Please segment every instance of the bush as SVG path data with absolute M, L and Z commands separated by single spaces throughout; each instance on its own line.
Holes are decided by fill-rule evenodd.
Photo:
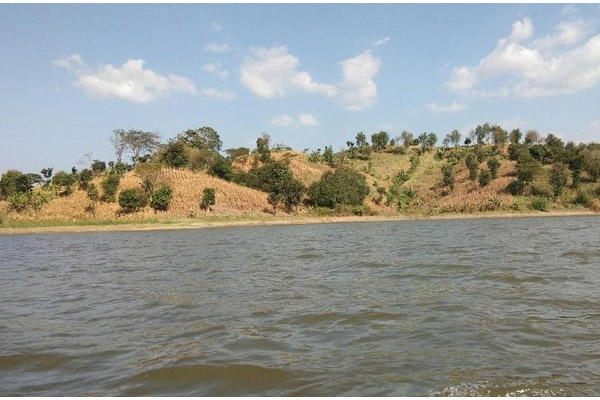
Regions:
M 309 187 L 308 192 L 312 205 L 334 208 L 339 204 L 356 205 L 361 205 L 369 192 L 365 177 L 361 174 L 348 168 L 341 168 L 332 172 L 328 171 L 322 176 L 320 180 L 314 183 Z
M 548 200 L 544 197 L 534 197 L 532 200 L 531 205 L 534 210 L 541 211 L 547 211 L 548 204 Z
M 119 196 L 119 205 L 125 210 L 129 212 L 136 211 L 146 206 L 148 202 L 147 197 L 141 191 L 134 189 L 126 189 L 121 192 Z
M 594 199 L 592 195 L 590 195 L 590 193 L 584 189 L 579 189 L 575 200 L 576 203 L 579 204 L 583 205 L 587 207 L 591 205 Z
M 565 187 L 567 187 L 572 183 L 571 178 L 571 174 L 567 165 L 560 163 L 554 163 L 550 171 L 549 180 L 554 192 L 554 196 L 557 198 L 561 195 Z
M 184 167 L 188 165 L 188 156 L 187 156 L 184 144 L 180 141 L 172 139 L 169 142 L 160 157 L 160 160 L 169 167 L 178 168 Z
M 512 180 L 514 181 L 510 182 L 506 189 L 509 193 L 515 196 L 516 195 L 522 195 L 524 191 L 525 187 L 525 183 L 519 180 Z
M 492 175 L 490 171 L 486 169 L 486 170 L 481 171 L 481 172 L 479 175 L 479 183 L 481 187 L 483 187 L 487 186 L 490 182 L 492 178 Z
M 26 210 L 29 206 L 29 200 L 30 196 L 26 193 L 15 193 L 8 197 L 9 210 L 18 212 L 22 212 Z
M 86 190 L 87 194 L 87 196 L 92 202 L 96 202 L 99 201 L 100 197 L 96 186 L 94 183 L 90 183 L 87 188 Z
M 84 190 L 86 190 L 93 177 L 92 171 L 88 169 L 83 169 L 83 170 L 79 172 L 78 177 L 79 189 Z
M 210 175 L 216 176 L 227 181 L 231 181 L 233 178 L 233 172 L 232 161 L 222 156 L 218 155 L 215 161 L 212 165 L 209 171 Z
M 203 191 L 203 197 L 200 205 L 203 210 L 206 210 L 210 211 L 212 206 L 216 204 L 215 189 L 213 188 L 205 188 Z
M 452 191 L 454 188 L 455 178 L 453 165 L 449 164 L 445 164 L 442 168 L 442 186 L 448 186 Z
M 500 162 L 495 158 L 490 158 L 487 163 L 488 168 L 490 172 L 491 176 L 492 179 L 496 179 L 498 175 L 498 171 L 500 167 Z
M 469 179 L 473 181 L 476 181 L 478 176 L 478 170 L 479 162 L 475 154 L 471 153 L 469 153 L 466 158 L 465 161 L 466 167 L 468 168 L 469 172 Z
M 39 211 L 43 206 L 44 205 L 48 203 L 51 197 L 49 192 L 42 190 L 43 191 L 38 191 L 34 193 L 31 193 L 29 197 L 29 203 L 32 208 L 37 211 Z
M 150 202 L 150 206 L 154 209 L 160 211 L 165 211 L 168 209 L 173 196 L 173 190 L 169 186 L 163 185 L 158 190 L 153 193 Z
M 102 188 L 104 192 L 103 200 L 109 202 L 115 202 L 116 198 L 116 194 L 118 190 L 120 182 L 121 176 L 117 174 L 110 174 L 102 181 Z

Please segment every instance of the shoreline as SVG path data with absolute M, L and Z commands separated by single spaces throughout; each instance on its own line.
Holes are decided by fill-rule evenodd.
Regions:
M 168 230 L 199 229 L 231 227 L 297 225 L 341 223 L 372 222 L 455 220 L 469 219 L 522 218 L 566 217 L 575 216 L 600 216 L 600 214 L 592 211 L 555 211 L 543 212 L 535 212 L 513 213 L 507 212 L 497 213 L 449 214 L 440 214 L 428 216 L 422 215 L 391 215 L 369 216 L 333 216 L 313 217 L 309 216 L 303 217 L 269 217 L 262 219 L 250 219 L 231 217 L 231 220 L 203 220 L 199 218 L 193 219 L 154 221 L 123 223 L 112 224 L 108 222 L 104 224 L 43 226 L 23 227 L 10 227 L 0 228 L 0 236 L 9 235 L 61 233 L 114 232 Z

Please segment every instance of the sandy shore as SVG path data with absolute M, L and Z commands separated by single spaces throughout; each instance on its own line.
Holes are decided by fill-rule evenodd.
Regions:
M 357 216 L 335 217 L 275 217 L 259 219 L 235 219 L 220 221 L 201 220 L 202 218 L 179 220 L 171 220 L 163 222 L 146 222 L 111 225 L 113 224 L 101 225 L 45 226 L 17 228 L 0 228 L 0 235 L 50 233 L 73 233 L 96 232 L 131 231 L 198 229 L 224 227 L 257 226 L 295 225 L 331 223 L 372 222 L 393 221 L 434 220 L 498 218 L 562 217 L 573 216 L 600 216 L 600 214 L 589 211 L 551 211 L 549 212 L 507 213 L 446 214 L 427 216 Z

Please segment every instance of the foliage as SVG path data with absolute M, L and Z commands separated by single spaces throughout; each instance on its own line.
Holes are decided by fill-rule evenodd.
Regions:
M 571 173 L 566 165 L 561 163 L 553 164 L 549 174 L 549 181 L 554 191 L 554 195 L 557 199 L 561 195 L 564 189 L 569 186 L 571 177 Z
M 361 174 L 348 168 L 344 167 L 335 170 L 326 172 L 319 181 L 312 184 L 307 191 L 312 205 L 333 208 L 339 204 L 357 205 L 361 205 L 369 192 L 365 177 Z
M 534 130 L 530 130 L 526 132 L 525 138 L 524 140 L 525 144 L 537 144 L 543 141 L 543 137 L 536 131 Z
M 148 200 L 144 193 L 139 190 L 135 189 L 125 189 L 120 193 L 119 198 L 119 202 L 120 207 L 129 212 L 136 211 L 144 207 L 148 204 Z
M 118 190 L 120 182 L 121 175 L 117 174 L 109 174 L 101 183 L 104 194 L 102 199 L 107 202 L 115 202 L 116 198 L 116 194 Z
M 189 129 L 179 134 L 177 139 L 183 143 L 193 148 L 217 153 L 221 150 L 222 142 L 217 132 L 212 127 L 201 127 L 196 129 Z
M 479 175 L 479 183 L 481 187 L 484 187 L 488 185 L 492 179 L 492 175 L 490 171 L 486 169 L 484 171 L 483 169 Z
M 388 133 L 384 131 L 380 131 L 379 133 L 372 134 L 371 137 L 372 147 L 374 151 L 379 151 L 385 149 L 388 144 L 389 140 L 389 137 Z
M 413 134 L 405 130 L 404 129 L 400 136 L 400 138 L 402 141 L 405 148 L 406 148 L 410 147 L 413 141 Z
M 29 206 L 29 201 L 30 197 L 27 192 L 15 192 L 8 197 L 9 210 L 19 212 L 25 211 Z
M 356 142 L 356 147 L 360 147 L 369 146 L 369 144 L 366 139 L 366 135 L 362 132 L 357 133 L 357 134 L 355 138 Z
M 58 188 L 61 195 L 67 195 L 71 193 L 71 185 L 75 184 L 75 179 L 74 175 L 63 171 L 58 171 L 52 179 L 52 185 Z
M 331 146 L 325 146 L 325 149 L 323 153 L 322 158 L 323 162 L 324 162 L 331 167 L 335 167 L 335 156 Z
M 270 158 L 270 143 L 271 139 L 269 135 L 264 133 L 256 140 L 256 151 L 260 156 L 260 160 L 263 162 L 267 162 Z
M 479 163 L 475 154 L 473 153 L 469 153 L 465 159 L 465 164 L 469 171 L 469 179 L 473 181 L 477 180 L 478 174 L 478 169 Z
M 216 159 L 212 166 L 210 167 L 209 174 L 218 177 L 227 181 L 231 181 L 233 178 L 233 170 L 232 163 L 231 159 L 226 158 L 219 155 L 218 154 Z
M 394 176 L 394 184 L 400 185 L 400 186 L 410 179 L 410 173 L 406 171 L 403 170 L 399 172 Z
M 579 204 L 586 206 L 586 207 L 591 205 L 593 201 L 593 197 L 587 190 L 583 189 L 580 188 L 577 192 L 577 197 L 576 195 L 575 201 L 578 205 Z
M 91 165 L 91 167 L 93 174 L 97 175 L 100 174 L 106 170 L 106 163 L 102 161 L 96 160 L 94 160 Z
M 316 163 L 321 161 L 321 152 L 320 154 L 321 149 L 318 149 L 314 151 L 310 153 L 310 154 L 308 157 L 308 161 L 311 163 Z
M 79 189 L 83 190 L 87 190 L 88 185 L 92 179 L 93 178 L 92 171 L 86 168 L 79 172 L 77 176 L 78 178 Z
M 203 191 L 203 195 L 200 206 L 203 210 L 207 210 L 210 211 L 212 206 L 216 204 L 215 189 L 213 188 L 205 188 Z
M 100 198 L 96 185 L 92 182 L 88 186 L 86 190 L 87 196 L 93 203 L 97 202 L 101 199 Z
M 188 165 L 188 156 L 185 149 L 184 143 L 180 141 L 171 139 L 161 155 L 161 161 L 169 167 L 180 168 L 184 167 Z
M 237 159 L 235 158 L 246 156 L 250 154 L 250 149 L 246 147 L 240 147 L 238 148 L 234 148 L 226 149 L 225 151 L 232 160 Z
M 123 154 L 128 150 L 131 154 L 132 163 L 136 163 L 144 153 L 153 153 L 160 145 L 159 135 L 153 132 L 149 132 L 133 129 L 128 130 L 120 129 L 115 129 L 111 138 L 111 141 L 115 150 L 117 162 L 121 162 Z
M 509 140 L 511 144 L 519 144 L 520 141 L 523 135 L 519 129 L 514 129 L 510 132 L 509 136 Z
M 451 164 L 445 164 L 442 168 L 442 185 L 449 187 L 452 191 L 454 188 L 455 179 L 454 170 L 454 166 Z
M 516 171 L 517 175 L 517 179 L 525 183 L 534 181 L 535 176 L 541 171 L 541 167 L 538 161 L 533 158 L 529 152 L 525 151 L 521 151 L 517 157 Z
M 547 211 L 548 205 L 548 200 L 544 197 L 534 197 L 532 200 L 531 205 L 534 210 L 541 211 Z
M 150 206 L 155 210 L 164 211 L 168 210 L 171 201 L 173 196 L 173 192 L 172 188 L 166 185 L 163 185 L 157 190 L 153 193 L 150 199 Z
M 593 181 L 597 181 L 600 176 L 600 148 L 592 148 L 588 147 L 580 152 L 583 158 L 583 168 L 588 174 Z
M 162 167 L 161 163 L 151 162 L 144 163 L 138 163 L 135 168 L 135 173 L 142 180 L 141 186 L 147 196 L 151 196 L 155 188 L 159 181 L 161 173 Z
M 457 147 L 460 143 L 461 135 L 459 131 L 455 129 L 450 133 L 446 136 L 443 142 L 444 146 L 446 147 L 450 144 L 451 144 L 455 147 Z
M 6 199 L 15 194 L 25 193 L 31 191 L 33 184 L 30 178 L 27 174 L 24 174 L 17 170 L 8 170 L 0 179 L 0 199 Z
M 498 175 L 498 171 L 500 166 L 500 163 L 497 158 L 491 157 L 493 158 L 488 159 L 487 164 L 492 179 L 496 179 Z

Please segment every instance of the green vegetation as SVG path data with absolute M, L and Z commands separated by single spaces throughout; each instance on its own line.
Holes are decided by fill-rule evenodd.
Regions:
M 271 137 L 265 132 L 257 138 L 255 149 L 243 147 L 222 150 L 222 141 L 218 133 L 210 127 L 187 129 L 161 144 L 157 133 L 135 130 L 114 129 L 111 140 L 115 150 L 115 161 L 90 160 L 79 172 L 76 168 L 55 172 L 53 167 L 45 167 L 39 173 L 25 173 L 11 168 L 0 176 L 0 209 L 5 223 L 25 219 L 34 220 L 44 214 L 44 220 L 75 218 L 107 219 L 112 217 L 133 218 L 133 212 L 149 206 L 167 216 L 192 214 L 195 205 L 182 205 L 181 198 L 192 198 L 182 188 L 195 181 L 189 188 L 197 199 L 199 186 L 205 189 L 200 204 L 203 209 L 211 212 L 217 189 L 228 206 L 218 208 L 219 213 L 245 211 L 245 196 L 255 197 L 251 213 L 293 212 L 297 215 L 362 215 L 400 213 L 430 215 L 447 212 L 514 211 L 527 209 L 544 210 L 565 210 L 584 207 L 600 211 L 600 143 L 565 143 L 555 134 L 543 135 L 532 129 L 523 134 L 518 128 L 509 132 L 498 125 L 483 123 L 464 136 L 456 129 L 445 135 L 439 148 L 437 133 L 425 132 L 417 136 L 406 130 L 394 138 L 385 130 L 368 135 L 360 131 L 346 143 L 346 149 L 336 152 L 331 144 L 313 151 L 295 152 L 282 143 L 271 145 Z M 235 191 L 235 201 L 229 201 L 229 191 Z

